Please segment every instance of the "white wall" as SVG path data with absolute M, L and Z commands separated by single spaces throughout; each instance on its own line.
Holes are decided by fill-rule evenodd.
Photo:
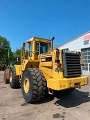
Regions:
M 86 48 L 90 47 L 90 42 L 89 40 L 89 44 L 85 45 L 84 44 L 84 40 L 85 42 L 84 37 L 84 36 L 89 35 L 90 35 L 90 32 L 89 32 L 85 34 L 67 43 L 61 46 L 60 49 L 70 48 L 69 49 L 69 50 L 74 51 L 81 51 L 82 48 Z

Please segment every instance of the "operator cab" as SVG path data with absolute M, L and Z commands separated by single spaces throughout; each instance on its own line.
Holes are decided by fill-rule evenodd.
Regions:
M 48 52 L 50 50 L 51 46 L 51 40 L 40 38 L 35 37 L 33 38 L 32 38 L 26 41 L 28 42 L 24 43 L 23 42 L 22 54 L 23 55 L 21 55 L 23 59 L 29 59 L 34 60 L 38 60 L 38 55 L 40 54 L 44 54 Z

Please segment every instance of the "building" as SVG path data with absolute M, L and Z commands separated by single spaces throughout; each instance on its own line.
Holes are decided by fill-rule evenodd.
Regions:
M 90 31 L 76 38 L 61 46 L 60 49 L 68 49 L 72 51 L 77 51 L 81 52 L 82 56 L 82 62 L 83 64 L 82 69 L 82 73 L 85 74 L 90 74 Z

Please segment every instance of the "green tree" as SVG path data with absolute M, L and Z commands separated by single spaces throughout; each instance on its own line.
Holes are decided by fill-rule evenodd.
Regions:
M 0 36 L 0 61 L 5 64 L 9 65 L 10 60 L 12 60 L 12 55 L 13 55 L 11 50 L 9 41 L 4 37 Z
M 15 57 L 19 59 L 21 58 L 21 49 L 17 49 L 15 52 Z
M 21 49 L 15 49 L 17 50 L 13 52 L 13 64 L 20 64 L 21 54 Z M 17 62 L 17 60 L 18 60 L 18 61 Z

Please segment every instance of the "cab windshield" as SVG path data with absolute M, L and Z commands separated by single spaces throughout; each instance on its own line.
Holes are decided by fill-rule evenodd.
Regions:
M 42 42 L 40 43 L 36 43 L 36 55 L 46 53 L 48 50 L 47 44 Z
M 40 43 L 40 54 L 48 52 L 47 51 L 47 44 L 43 43 Z

